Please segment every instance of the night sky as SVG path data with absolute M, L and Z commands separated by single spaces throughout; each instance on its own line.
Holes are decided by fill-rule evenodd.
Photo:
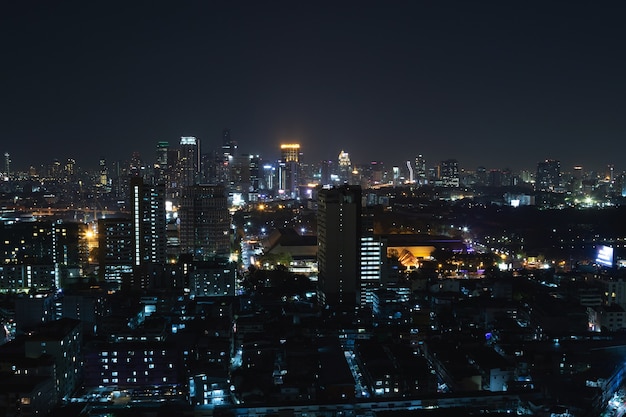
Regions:
M 334 160 L 343 148 L 358 164 L 376 160 L 395 165 L 421 152 L 432 166 L 442 159 L 457 158 L 464 169 L 472 170 L 480 165 L 490 168 L 533 169 L 538 161 L 548 158 L 560 159 L 565 170 L 576 164 L 601 170 L 610 163 L 620 170 L 626 169 L 626 14 L 624 2 L 532 1 L 357 1 L 249 1 L 79 1 L 12 1 L 0 2 L 0 152 L 10 152 L 15 168 L 73 157 L 84 167 L 96 166 L 99 158 L 126 160 L 134 150 L 152 163 L 157 140 L 177 144 L 179 136 L 198 136 L 205 151 L 219 147 L 223 128 L 229 127 L 241 151 L 276 159 L 280 142 L 301 142 L 305 161 Z

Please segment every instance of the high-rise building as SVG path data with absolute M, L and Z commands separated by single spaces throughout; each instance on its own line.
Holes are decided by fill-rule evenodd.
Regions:
M 231 129 L 224 129 L 222 133 L 222 141 L 221 152 L 216 161 L 216 182 L 223 184 L 228 188 L 231 187 L 233 180 L 232 178 L 233 160 L 237 155 L 237 142 L 231 139 Z
M 220 185 L 197 185 L 186 188 L 183 194 L 179 211 L 180 225 L 180 244 L 182 253 L 193 254 L 194 260 L 207 260 L 228 257 L 230 253 L 230 215 L 228 210 L 226 192 L 224 187 Z
M 131 219 L 123 218 L 104 218 L 98 220 L 98 235 L 99 257 L 98 261 L 101 278 L 108 282 L 122 283 L 124 276 L 132 274 L 134 262 L 133 227 L 133 223 Z
M 168 157 L 169 151 L 169 143 L 165 141 L 157 142 L 156 151 L 156 161 L 154 165 L 154 174 L 155 182 L 167 184 L 169 169 Z
M 320 182 L 322 186 L 328 186 L 332 184 L 332 175 L 333 161 L 325 160 L 320 162 Z
M 427 184 L 427 174 L 426 161 L 422 154 L 418 154 L 415 159 L 415 180 L 417 184 L 422 185 Z
M 457 159 L 449 159 L 440 162 L 439 170 L 438 185 L 445 187 L 453 187 L 455 188 L 460 186 L 460 182 L 459 165 Z
M 340 183 L 348 183 L 351 177 L 352 167 L 351 161 L 348 153 L 342 150 L 338 157 L 339 177 Z
M 154 185 L 145 184 L 141 178 L 131 178 L 131 212 L 133 227 L 133 263 L 137 268 L 147 264 L 155 264 L 162 265 L 166 263 L 166 224 L 165 201 L 165 184 Z
M 5 172 L 6 178 L 9 178 L 10 176 L 10 162 L 11 164 L 10 154 L 7 152 L 6 151 L 4 155 L 5 159 Z
M 384 266 L 386 259 L 386 250 L 385 245 L 382 239 L 374 234 L 374 215 L 372 211 L 367 209 L 362 211 L 361 220 L 360 249 L 359 260 L 360 264 L 358 296 L 358 301 L 361 307 L 366 306 L 371 306 L 373 302 L 373 294 L 375 290 L 379 289 L 383 280 Z
M 317 215 L 318 231 L 318 260 L 320 295 L 320 301 L 331 306 L 355 307 L 357 303 L 360 267 L 361 231 L 361 190 L 360 186 L 345 185 L 338 187 L 320 190 L 318 194 L 318 211 Z
M 236 142 L 232 140 L 231 135 L 231 129 L 224 129 L 222 133 L 222 154 L 226 161 L 231 156 L 236 156 L 237 144 Z
M 289 198 L 296 198 L 298 192 L 300 169 L 299 171 L 300 155 L 300 144 L 281 144 L 281 159 L 279 163 L 279 189 L 283 191 L 285 196 Z
M 99 178 L 98 185 L 102 187 L 108 187 L 109 185 L 109 173 L 105 158 L 101 158 L 99 162 L 100 174 Z
M 268 164 L 264 164 L 262 168 L 263 168 L 263 182 L 267 190 L 275 190 L 276 186 L 276 169 L 274 165 Z
M 537 168 L 535 188 L 540 191 L 556 191 L 562 187 L 560 161 L 548 159 L 537 164 Z
M 200 141 L 195 137 L 181 137 L 180 142 L 179 168 L 180 176 L 179 186 L 183 188 L 191 186 L 199 182 L 200 178 L 199 177 L 201 165 L 200 162 Z

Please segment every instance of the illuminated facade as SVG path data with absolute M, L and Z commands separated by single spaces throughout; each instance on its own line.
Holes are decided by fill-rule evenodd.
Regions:
M 384 243 L 381 238 L 374 235 L 373 213 L 369 211 L 364 211 L 361 216 L 360 254 L 359 255 L 360 268 L 359 279 L 359 291 L 358 298 L 361 306 L 369 305 L 373 305 L 373 293 L 380 287 L 383 280 L 384 266 L 386 259 L 386 251 Z
M 85 228 L 83 224 L 72 222 L 63 222 L 37 221 L 35 222 L 18 222 L 10 224 L 0 224 L 0 288 L 7 289 L 35 288 L 39 289 L 62 288 L 64 279 L 72 276 L 79 277 L 81 266 L 85 263 L 87 254 L 81 238 Z
M 200 178 L 199 177 L 201 164 L 200 163 L 200 141 L 195 137 L 181 137 L 180 142 L 179 168 L 180 178 L 179 183 L 181 187 L 186 187 L 191 186 L 199 182 Z
M 279 170 L 278 175 L 279 189 L 283 191 L 286 198 L 297 198 L 300 172 L 300 144 L 281 144 L 281 159 L 279 162 Z
M 142 178 L 132 178 L 131 183 L 131 211 L 133 226 L 134 266 L 141 266 L 148 263 L 163 265 L 166 261 L 166 225 L 165 202 L 165 188 L 164 184 L 156 185 L 144 184 Z
M 416 183 L 420 185 L 424 185 L 428 183 L 426 161 L 423 155 L 420 154 L 415 157 L 415 179 Z
M 436 184 L 440 186 L 447 187 L 458 188 L 460 185 L 459 162 L 455 159 L 448 159 L 441 162 L 439 166 L 439 175 Z
M 98 235 L 99 257 L 98 261 L 101 278 L 108 282 L 122 283 L 123 277 L 132 273 L 134 264 L 133 223 L 131 219 L 123 218 L 107 218 L 98 220 Z
M 341 183 L 349 183 L 351 178 L 352 168 L 351 161 L 348 153 L 342 150 L 338 157 L 339 175 L 339 179 Z

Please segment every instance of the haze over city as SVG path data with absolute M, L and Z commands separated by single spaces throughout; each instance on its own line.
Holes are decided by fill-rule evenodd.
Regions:
M 242 151 L 275 158 L 280 142 L 301 142 L 304 161 L 335 159 L 343 148 L 355 163 L 381 159 L 391 166 L 421 153 L 432 163 L 455 157 L 464 169 L 487 168 L 534 169 L 538 161 L 550 158 L 560 159 L 565 170 L 577 164 L 602 171 L 609 163 L 622 170 L 618 156 L 626 152 L 624 111 L 626 107 L 625 59 L 622 51 L 624 6 L 618 2 L 592 4 L 580 2 L 314 2 L 76 2 L 68 2 L 12 2 L 4 4 L 0 18 L 3 58 L 0 112 L 0 151 L 9 152 L 17 170 L 71 156 L 84 166 L 96 166 L 100 157 L 112 160 L 126 159 L 134 150 L 151 161 L 157 141 L 176 141 L 182 136 L 197 136 L 206 150 L 219 147 L 222 129 L 229 128 Z

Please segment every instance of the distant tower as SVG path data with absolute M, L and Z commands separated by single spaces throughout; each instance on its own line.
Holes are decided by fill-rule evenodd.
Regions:
M 76 173 L 76 161 L 72 158 L 68 158 L 66 162 L 66 164 L 64 168 L 65 172 L 65 176 L 66 180 L 71 181 L 73 181 L 74 178 Z
M 11 177 L 10 176 L 10 164 L 11 162 L 10 158 L 10 154 L 7 152 L 6 151 L 4 155 L 5 159 L 5 173 L 7 178 Z
M 199 140 L 195 137 L 181 137 L 180 142 L 180 147 L 181 149 L 179 159 L 181 179 L 180 185 L 183 187 L 188 187 L 197 183 L 199 179 L 200 167 L 200 147 Z
M 297 198 L 300 170 L 300 144 L 281 144 L 281 159 L 279 163 L 279 188 L 284 191 L 284 195 L 289 198 Z
M 186 188 L 183 194 L 179 211 L 180 225 L 180 244 L 182 253 L 193 254 L 195 260 L 208 260 L 218 258 L 227 258 L 230 254 L 230 215 L 228 210 L 226 192 L 224 187 L 220 185 L 195 185 Z
M 222 133 L 222 155 L 227 162 L 229 156 L 235 156 L 235 150 L 236 146 L 233 142 L 231 138 L 231 129 L 224 129 Z
M 105 159 L 101 158 L 99 162 L 100 174 L 99 184 L 100 186 L 105 187 L 109 185 L 109 174 Z
M 535 188 L 540 191 L 554 191 L 562 186 L 561 181 L 561 172 L 560 161 L 548 159 L 537 164 L 537 168 Z
M 614 173 L 614 165 L 610 164 L 607 167 L 607 177 L 611 186 L 613 185 L 615 180 Z
M 583 167 L 581 166 L 574 166 L 573 170 L 572 183 L 572 191 L 577 192 L 581 192 L 583 187 L 582 187 L 584 175 Z
M 442 186 L 447 187 L 451 187 L 458 188 L 460 184 L 459 165 L 457 159 L 449 159 L 447 160 L 441 161 L 440 165 L 439 178 Z
M 351 170 L 352 172 L 351 165 L 351 161 L 348 153 L 342 150 L 338 157 L 339 175 L 341 183 L 348 183 L 350 178 Z
M 411 161 L 407 160 L 406 163 L 409 174 L 409 183 L 412 184 L 415 182 L 414 171 L 411 165 Z
M 418 154 L 415 159 L 415 181 L 420 185 L 425 185 L 427 182 L 427 174 L 426 161 L 422 154 Z

